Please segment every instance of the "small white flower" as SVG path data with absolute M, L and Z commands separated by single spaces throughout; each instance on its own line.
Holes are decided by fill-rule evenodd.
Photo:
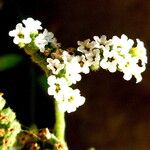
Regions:
M 48 43 L 46 39 L 45 40 L 45 35 L 41 33 L 42 34 L 40 34 L 36 37 L 34 41 L 36 45 L 36 46 L 41 50 L 39 51 L 43 53 L 45 51 L 45 47 Z
M 22 22 L 24 23 L 25 27 L 29 32 L 35 33 L 39 32 L 37 31 L 42 29 L 41 22 L 37 20 L 35 20 L 32 18 L 27 18 L 25 21 L 25 18 Z
M 48 77 L 48 83 L 49 85 L 48 90 L 48 94 L 52 96 L 54 96 L 55 100 L 58 101 L 62 101 L 64 98 L 64 93 L 68 93 L 67 92 L 66 90 L 68 89 L 68 85 L 66 80 L 64 79 L 66 78 L 61 77 L 63 78 L 56 78 L 56 76 L 52 75 Z
M 122 60 L 122 64 L 121 62 L 118 67 L 120 68 L 120 69 L 124 74 L 123 78 L 126 80 L 130 80 L 132 77 L 133 75 L 136 79 L 136 83 L 140 82 L 142 80 L 141 73 L 145 70 L 145 66 L 143 69 L 143 67 L 139 67 L 137 63 L 138 63 L 138 58 L 136 57 L 132 57 L 129 55 L 128 54 L 124 60 L 124 63 Z
M 95 42 L 103 45 L 106 45 L 107 39 L 108 38 L 104 35 L 103 34 L 100 38 L 97 36 L 92 37 L 94 38 Z
M 63 51 L 62 58 L 64 62 L 64 64 L 69 63 L 74 59 L 74 55 L 70 55 L 67 51 Z
M 122 36 L 121 34 L 121 38 L 117 37 L 118 36 L 113 36 L 112 41 L 113 49 L 120 52 L 123 56 L 124 55 L 128 53 L 129 53 L 129 51 L 132 47 L 134 43 L 135 42 L 131 39 L 127 39 L 129 38 L 127 36 L 123 34 Z
M 57 75 L 60 71 L 61 70 L 63 69 L 65 65 L 61 63 L 60 64 L 60 60 L 56 59 L 47 58 L 47 62 L 49 63 L 47 66 L 48 69 L 52 71 L 53 74 Z
M 82 80 L 81 79 L 81 75 L 79 73 L 81 72 L 81 68 L 79 62 L 78 63 L 78 58 L 73 55 L 71 55 L 66 51 L 64 51 L 62 55 L 62 58 L 64 62 L 65 66 L 65 72 L 66 70 L 65 76 L 68 81 L 69 85 L 74 84 L 78 81 Z
M 81 73 L 82 72 L 86 74 L 88 74 L 90 71 L 89 66 L 90 68 L 90 63 L 89 63 L 87 59 L 86 61 L 85 55 L 80 55 L 82 56 L 76 56 L 79 64 L 80 64 Z
M 60 101 L 59 108 L 60 110 L 64 112 L 68 111 L 67 112 L 69 113 L 74 112 L 76 109 L 77 108 L 85 103 L 85 99 L 84 97 L 80 95 L 80 91 L 77 89 L 73 90 L 72 88 L 69 88 L 68 92 L 66 94 L 65 92 L 64 99 L 61 103 Z
M 74 63 L 72 62 L 68 63 L 65 64 L 65 68 L 66 74 L 65 72 L 65 77 L 68 82 L 69 85 L 74 84 L 76 84 L 76 82 L 81 80 L 80 69 L 80 64 L 77 62 Z
M 94 49 L 90 51 L 90 52 L 84 55 L 86 56 L 88 63 L 89 61 L 90 67 L 91 65 L 92 70 L 98 70 L 100 66 L 100 50 L 98 49 Z
M 44 35 L 47 42 L 52 44 L 52 46 L 56 47 L 54 48 L 59 48 L 60 47 L 60 43 L 58 43 L 56 38 L 55 38 L 53 33 L 52 32 L 48 32 L 48 31 L 46 28 L 43 33 L 43 35 Z
M 100 66 L 104 69 L 108 69 L 109 71 L 113 73 L 114 72 L 116 72 L 118 63 L 119 63 L 120 59 L 120 58 L 117 52 L 113 50 L 112 51 L 106 50 L 105 50 L 103 54 L 103 58 L 100 62 Z
M 75 72 L 75 73 L 72 72 L 68 73 L 68 71 L 65 75 L 66 80 L 67 80 L 69 85 L 75 84 L 79 81 L 82 79 L 80 78 L 82 78 L 80 74 Z
M 52 32 L 48 32 L 47 28 L 46 30 L 45 28 L 44 32 L 39 34 L 35 39 L 35 43 L 37 47 L 39 47 L 41 53 L 42 51 L 42 54 L 45 50 L 45 46 L 49 44 L 47 43 L 51 43 L 53 47 L 54 46 L 56 48 L 58 48 L 60 46 L 58 42 L 57 44 L 57 40 L 54 38 L 54 34 Z
M 77 51 L 79 51 L 85 54 L 88 53 L 89 53 L 90 50 L 94 48 L 94 42 L 90 42 L 90 39 L 86 39 L 88 40 L 82 41 L 84 42 L 80 41 L 77 42 L 79 46 L 77 49 Z
M 138 39 L 136 39 L 137 43 L 137 47 L 135 49 L 136 53 L 135 51 L 137 57 L 142 61 L 142 65 L 146 64 L 147 62 L 147 54 L 145 46 L 144 48 L 144 43 Z
M 106 59 L 102 59 L 100 62 L 100 64 L 101 68 L 106 69 L 108 69 L 109 66 L 108 59 L 104 58 Z
M 117 61 L 113 61 L 111 62 L 106 59 L 104 59 L 100 62 L 100 66 L 104 69 L 108 69 L 110 72 L 114 73 L 112 72 L 116 72 L 117 68 Z
M 16 29 L 9 32 L 9 36 L 14 37 L 13 42 L 16 44 L 21 44 L 19 43 L 27 44 L 31 42 L 30 33 L 23 27 L 21 23 L 19 23 L 16 25 Z
M 48 32 L 48 30 L 46 28 L 43 33 L 43 34 L 45 37 L 46 41 L 50 43 L 51 42 L 53 42 L 54 34 L 52 32 Z
M 98 36 L 94 36 L 93 39 L 95 40 L 94 43 L 95 43 L 94 47 L 96 48 L 103 49 L 105 46 L 106 49 L 110 49 L 109 48 L 112 43 L 112 41 L 111 40 L 107 40 L 107 37 L 104 35 L 103 35 L 99 38 Z

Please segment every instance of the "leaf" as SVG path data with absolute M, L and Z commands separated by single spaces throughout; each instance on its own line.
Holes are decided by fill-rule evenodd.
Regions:
M 0 57 L 0 71 L 6 71 L 4 70 L 11 69 L 13 67 L 14 67 L 20 63 L 23 59 L 23 57 L 21 55 L 17 54 L 6 54 L 1 56 Z

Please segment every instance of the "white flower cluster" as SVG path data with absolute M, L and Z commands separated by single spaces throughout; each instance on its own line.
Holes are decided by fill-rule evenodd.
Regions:
M 49 32 L 45 29 L 43 33 L 38 33 L 38 30 L 42 29 L 40 22 L 32 19 L 33 18 L 28 18 L 27 20 L 23 20 L 25 27 L 22 26 L 22 24 L 17 24 L 16 30 L 10 31 L 9 35 L 14 37 L 14 43 L 17 44 L 24 43 L 24 45 L 29 43 L 32 41 L 38 48 L 42 54 L 48 48 L 54 50 L 49 50 L 50 54 L 46 59 L 47 63 L 47 68 L 51 73 L 48 79 L 49 88 L 48 89 L 48 94 L 54 97 L 55 100 L 59 103 L 59 107 L 61 111 L 66 112 L 72 112 L 76 110 L 76 108 L 84 104 L 85 98 L 80 95 L 79 89 L 73 89 L 72 85 L 81 80 L 81 75 L 82 73 L 86 74 L 90 72 L 90 70 L 97 70 L 101 68 L 105 69 L 111 72 L 119 71 L 124 73 L 123 78 L 126 80 L 130 80 L 134 76 L 138 84 L 142 79 L 141 73 L 146 69 L 147 57 L 146 50 L 143 42 L 138 39 L 136 41 L 136 46 L 133 40 L 128 38 L 124 33 L 120 38 L 116 36 L 113 36 L 112 39 L 107 40 L 106 36 L 104 35 L 100 37 L 94 36 L 92 41 L 88 39 L 84 41 L 78 41 L 78 49 L 70 49 L 62 50 L 57 42 L 56 38 L 54 37 L 53 33 Z M 33 33 L 36 35 L 35 38 L 31 38 Z M 51 48 L 49 45 L 50 42 Z
M 48 66 L 47 64 L 47 69 L 51 71 L 52 73 L 53 74 L 48 77 L 48 82 L 49 86 L 48 90 L 48 94 L 53 96 L 55 100 L 59 102 L 59 107 L 61 111 L 64 111 L 71 112 L 76 110 L 76 108 L 84 104 L 85 100 L 85 98 L 84 97 L 80 95 L 80 91 L 77 89 L 73 90 L 70 86 L 77 81 L 81 80 L 81 76 L 80 73 L 82 68 L 84 72 L 89 72 L 84 64 L 85 58 L 79 57 L 75 57 L 71 55 L 66 51 L 64 51 L 62 55 L 62 59 L 51 58 L 51 57 L 47 58 Z M 39 30 L 42 30 L 41 22 L 32 18 L 26 18 L 28 19 L 21 21 L 24 23 L 19 23 L 16 25 L 16 29 L 9 32 L 9 35 L 15 39 L 13 40 L 15 44 L 19 45 L 19 47 L 24 48 L 31 43 L 30 48 L 35 47 L 42 53 L 46 52 L 46 50 L 48 50 L 50 54 L 52 50 L 54 55 L 55 51 L 60 48 L 60 44 L 57 41 L 52 32 L 48 32 L 48 30 L 44 29 L 43 33 L 39 32 Z M 77 62 L 82 62 L 83 59 L 82 67 L 80 67 L 81 65 Z
M 22 48 L 26 46 L 26 45 L 31 43 L 35 46 L 42 52 L 44 52 L 47 46 L 50 44 L 54 47 L 57 48 L 59 47 L 59 44 L 57 42 L 56 38 L 55 38 L 53 33 L 48 31 L 46 28 L 43 32 L 44 33 L 39 33 L 39 30 L 42 30 L 41 22 L 32 18 L 26 18 L 28 19 L 21 21 L 24 23 L 19 23 L 16 25 L 16 29 L 9 32 L 9 36 L 14 37 L 14 38 L 13 42 L 18 45 Z
M 93 36 L 94 40 L 90 41 L 89 39 L 84 41 L 85 42 L 78 42 L 79 46 L 77 50 L 83 53 L 90 64 L 96 66 L 96 69 L 100 67 L 104 69 L 111 71 L 109 72 L 114 72 L 119 71 L 124 73 L 124 74 L 123 78 L 126 80 L 130 80 L 133 75 L 136 79 L 136 83 L 140 82 L 142 79 L 141 73 L 146 69 L 147 59 L 146 48 L 144 47 L 144 43 L 138 39 L 136 39 L 136 41 L 137 45 L 135 45 L 133 40 L 128 38 L 127 36 L 123 34 L 120 38 L 116 36 L 113 36 L 112 39 L 107 40 L 105 35 L 104 35 L 99 38 L 98 36 Z M 92 57 L 93 58 L 95 59 L 93 61 Z
M 88 73 L 89 71 L 89 65 L 86 61 L 85 63 L 85 57 L 78 55 L 72 55 L 68 53 L 68 52 L 64 50 L 62 53 L 62 56 L 58 59 L 47 58 L 48 65 L 47 66 L 47 67 L 50 71 L 51 69 L 52 75 L 48 77 L 48 82 L 49 86 L 48 91 L 49 95 L 53 95 L 55 99 L 59 102 L 60 110 L 70 112 L 75 111 L 77 107 L 78 107 L 84 104 L 85 100 L 85 98 L 84 97 L 80 95 L 80 93 L 79 89 L 73 89 L 72 90 L 71 85 L 76 83 L 76 82 L 81 80 L 81 76 L 80 73 L 85 72 L 83 73 Z
M 75 111 L 77 107 L 78 107 L 84 104 L 85 100 L 85 98 L 84 97 L 80 95 L 80 91 L 77 89 L 75 89 L 75 90 L 68 86 L 68 84 L 65 78 L 61 77 L 62 78 L 59 78 L 53 75 L 52 75 L 48 77 L 48 82 L 49 86 L 48 91 L 49 95 L 50 95 L 54 96 L 55 100 L 59 103 L 59 109 L 64 112 L 67 111 L 69 113 Z

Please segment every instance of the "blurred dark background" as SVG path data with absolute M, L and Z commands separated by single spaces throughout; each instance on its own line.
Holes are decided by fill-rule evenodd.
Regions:
M 69 0 L 12 0 L 0 0 L 0 56 L 11 54 L 19 55 L 21 59 L 17 65 L 8 69 L 0 71 L 0 91 L 5 93 L 4 97 L 6 98 L 9 105 L 16 112 L 18 120 L 27 127 L 34 123 L 40 128 L 46 127 L 53 128 L 54 122 L 54 116 L 53 103 L 50 99 L 45 90 L 42 88 L 40 79 L 43 73 L 36 65 L 31 62 L 29 57 L 25 54 L 23 50 L 18 48 L 13 44 L 12 39 L 8 36 L 8 32 L 16 27 L 15 25 L 28 17 L 32 17 L 41 21 L 44 28 L 46 28 L 54 33 L 60 43 L 61 42 L 63 47 L 77 47 L 76 41 L 91 38 L 95 35 L 107 35 L 109 39 L 114 35 L 120 36 L 123 32 L 129 37 L 134 39 L 139 38 L 144 41 L 149 55 L 150 43 L 150 1 L 134 0 Z M 68 143 L 70 150 L 84 150 L 92 146 L 99 150 L 150 150 L 150 82 L 149 78 L 150 72 L 150 68 L 148 63 L 147 69 L 143 74 L 143 81 L 137 85 L 134 79 L 130 81 L 123 80 L 121 73 L 112 73 L 102 70 L 98 72 L 93 72 L 84 76 L 81 82 L 76 85 L 81 90 L 81 94 L 86 97 L 86 103 L 75 112 L 70 114 L 66 114 L 67 126 L 66 134 Z

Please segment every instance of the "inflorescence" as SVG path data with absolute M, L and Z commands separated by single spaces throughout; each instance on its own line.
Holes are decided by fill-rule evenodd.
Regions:
M 78 46 L 79 47 L 75 48 L 62 49 L 60 43 L 58 43 L 52 32 L 50 32 L 46 29 L 42 30 L 41 22 L 30 18 L 27 19 L 22 21 L 24 23 L 19 23 L 16 25 L 16 29 L 9 32 L 9 36 L 14 37 L 14 43 L 18 45 L 20 48 L 29 49 L 34 53 L 39 53 L 43 56 L 46 63 L 46 68 L 49 72 L 48 77 L 48 94 L 54 98 L 59 104 L 59 108 L 61 111 L 70 113 L 76 110 L 76 108 L 84 104 L 85 98 L 80 95 L 80 89 L 73 89 L 72 86 L 81 80 L 81 73 L 87 74 L 91 71 L 96 71 L 102 68 L 109 71 L 113 73 L 114 72 L 118 71 L 123 73 L 123 77 L 125 80 L 129 80 L 133 77 L 135 77 L 137 83 L 141 81 L 142 79 L 141 73 L 145 71 L 147 62 L 147 56 L 146 49 L 143 42 L 136 38 L 136 42 L 128 38 L 125 34 L 121 35 L 121 38 L 114 36 L 109 40 L 104 34 L 100 37 L 96 36 L 93 37 L 93 40 L 88 39 L 84 41 L 77 41 Z

